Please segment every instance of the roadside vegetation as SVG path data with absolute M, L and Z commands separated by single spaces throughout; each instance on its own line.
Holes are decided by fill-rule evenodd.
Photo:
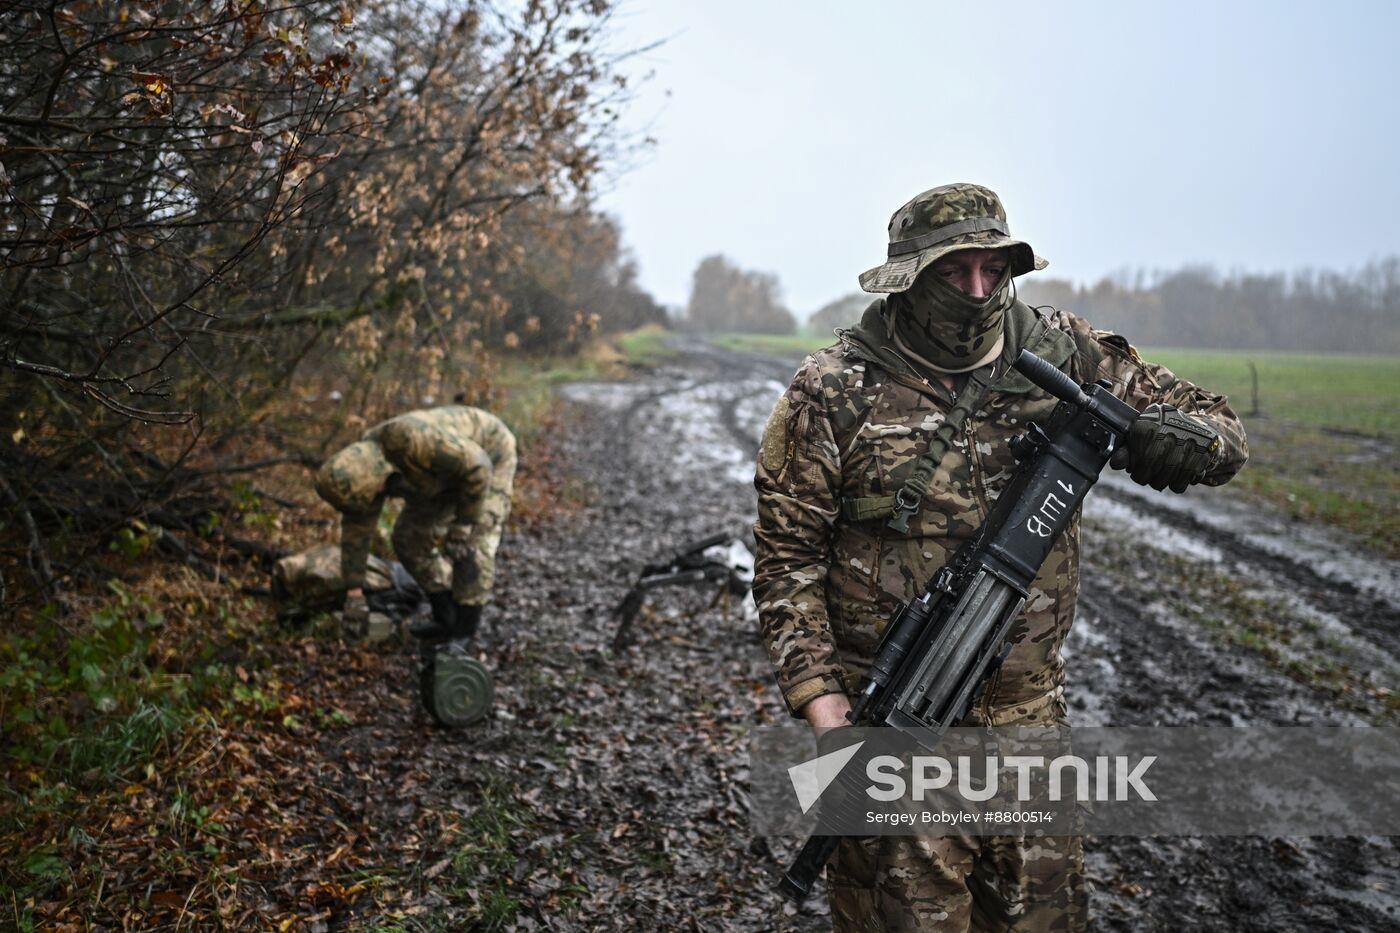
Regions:
M 609 4 L 558 0 L 503 7 L 404 0 L 296 0 L 278 5 L 19 0 L 0 9 L 0 239 L 4 239 L 0 347 L 0 927 L 19 929 L 312 929 L 364 898 L 409 905 L 397 887 L 429 872 L 417 859 L 453 830 L 444 824 L 388 839 L 365 819 L 364 799 L 407 795 L 394 744 L 364 739 L 333 767 L 316 752 L 374 718 L 413 678 L 399 656 L 341 642 L 325 618 L 301 629 L 280 627 L 265 596 L 269 568 L 282 555 L 334 539 L 337 518 L 311 492 L 310 477 L 322 459 L 389 414 L 459 400 L 497 410 L 518 433 L 522 452 L 513 527 L 529 527 L 585 502 L 554 442 L 562 427 L 549 401 L 552 385 L 619 366 L 600 338 L 665 319 L 641 287 L 616 223 L 593 209 L 594 182 L 644 145 L 618 128 L 631 93 L 625 50 L 609 48 Z
M 668 330 L 660 325 L 654 324 L 642 327 L 619 336 L 617 343 L 624 359 L 629 365 L 642 366 L 654 365 L 674 355 L 675 351 L 666 344 L 665 340 Z
M 419 930 L 412 907 L 430 889 L 473 905 L 465 914 L 489 929 L 514 914 L 502 867 L 531 818 L 502 787 L 484 787 L 472 817 L 444 823 L 413 845 L 365 823 L 354 801 L 425 785 L 428 775 L 403 774 L 400 742 L 359 735 L 390 704 L 412 722 L 412 661 L 397 641 L 375 646 L 342 642 L 330 615 L 296 628 L 280 626 L 263 595 L 268 561 L 227 548 L 223 537 L 255 537 L 279 554 L 335 539 L 336 517 L 309 489 L 310 467 L 283 463 L 232 489 L 227 511 L 212 516 L 199 548 L 221 572 L 217 580 L 162 553 L 150 527 L 138 521 L 123 528 L 94 559 L 106 582 L 80 619 L 46 607 L 27 625 L 0 634 L 0 729 L 5 741 L 0 816 L 0 925 L 20 930 L 201 927 L 311 929 L 331 916 L 360 916 L 359 930 Z M 570 473 L 557 441 L 562 430 L 552 393 L 562 381 L 615 378 L 653 358 L 659 335 L 651 330 L 593 342 L 573 356 L 511 357 L 491 372 L 488 401 L 516 431 L 523 450 L 511 533 L 576 512 L 593 493 Z M 331 421 L 346 404 L 343 398 L 299 396 L 286 414 Z M 349 757 L 334 763 L 329 750 L 349 742 Z M 421 722 L 405 748 L 433 732 Z M 377 552 L 392 560 L 386 539 Z

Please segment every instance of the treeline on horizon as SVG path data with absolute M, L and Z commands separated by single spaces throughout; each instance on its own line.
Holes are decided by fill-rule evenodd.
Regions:
M 1221 273 L 1209 266 L 1192 266 L 1170 272 L 1135 272 L 1106 277 L 1092 286 L 1080 286 L 1066 280 L 1028 275 L 1016 280 L 1019 297 L 1028 304 L 1068 310 L 1090 321 L 1097 328 L 1119 332 L 1135 344 L 1195 348 L 1282 350 L 1325 352 L 1400 353 L 1400 256 L 1374 261 L 1354 271 L 1307 270 L 1291 273 Z M 853 323 L 876 296 L 857 292 L 838 298 L 817 310 L 806 325 L 820 335 Z
M 1062 279 L 1018 279 L 1019 296 L 1030 305 L 1051 305 L 1083 316 L 1096 327 L 1121 333 L 1135 344 L 1195 348 L 1245 349 L 1323 352 L 1400 353 L 1400 256 L 1370 262 L 1356 271 L 1306 270 L 1265 274 L 1237 272 L 1223 274 L 1208 266 L 1190 266 L 1169 273 L 1116 275 L 1086 288 Z

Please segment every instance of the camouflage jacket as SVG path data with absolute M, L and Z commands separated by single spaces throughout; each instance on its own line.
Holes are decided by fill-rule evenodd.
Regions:
M 1005 345 L 992 391 L 954 439 L 953 471 L 935 480 L 905 535 L 890 530 L 885 519 L 850 520 L 842 515 L 843 500 L 890 495 L 901 487 L 956 398 L 942 384 L 929 383 L 891 348 L 881 299 L 868 309 L 857 327 L 838 333 L 840 341 L 807 357 L 767 422 L 756 475 L 758 493 L 757 552 L 754 592 L 780 688 L 792 713 L 816 696 L 855 689 L 877 646 L 884 625 L 978 529 L 1015 469 L 1008 440 L 1051 413 L 1056 401 L 1009 368 L 1014 350 L 1030 349 L 1080 382 L 1108 378 L 1116 395 L 1140 409 L 1153 401 L 1170 404 L 1210 422 L 1222 437 L 1223 456 L 1203 482 L 1221 485 L 1239 470 L 1248 457 L 1243 428 L 1224 397 L 1195 387 L 1140 357 L 1122 336 L 1094 329 L 1070 312 L 1030 309 L 1018 301 L 1007 314 Z M 1064 681 L 1061 647 L 1073 618 L 1078 588 L 1079 518 L 1077 514 L 1034 582 L 1026 608 L 1011 630 L 1011 653 L 986 684 L 973 715 L 1014 722 L 1016 713 L 1057 694 Z
M 318 492 L 342 512 L 342 569 L 346 587 L 361 586 L 380 511 L 387 496 L 401 497 L 411 502 L 441 503 L 449 521 L 459 524 L 474 524 L 484 508 L 504 514 L 509 508 L 510 484 L 516 461 L 515 437 L 502 421 L 487 411 L 467 406 L 446 406 L 409 412 L 376 425 L 366 432 L 362 440 L 340 452 L 323 466 L 317 478 Z M 506 484 L 496 497 L 506 500 L 493 509 L 493 476 L 497 473 Z

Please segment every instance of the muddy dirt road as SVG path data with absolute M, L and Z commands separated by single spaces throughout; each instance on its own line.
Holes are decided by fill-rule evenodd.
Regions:
M 659 590 L 637 623 L 637 644 L 616 656 L 609 650 L 614 608 L 640 564 L 717 530 L 747 535 L 755 512 L 751 465 L 763 422 L 797 363 L 740 355 L 707 346 L 687 346 L 681 354 L 628 382 L 572 385 L 563 390 L 574 426 L 567 441 L 573 475 L 587 484 L 591 507 L 549 533 L 513 536 L 503 546 L 498 602 L 488 613 L 482 656 L 498 673 L 498 713 L 486 727 L 457 739 L 424 729 L 421 755 L 435 763 L 436 797 L 456 807 L 470 829 L 502 834 L 501 855 L 470 892 L 476 917 L 503 904 L 502 924 L 524 928 L 825 929 L 829 925 L 820 895 L 798 912 L 770 890 L 797 841 L 756 839 L 748 828 L 744 730 L 786 717 L 752 625 L 710 603 L 711 591 Z M 1113 477 L 1092 496 L 1086 520 L 1083 601 L 1068 651 L 1072 721 L 1082 724 L 1394 724 L 1400 572 L 1219 493 L 1169 499 Z M 1400 929 L 1400 854 L 1393 839 L 1094 838 L 1087 845 L 1094 930 L 1238 929 L 1245 930 Z

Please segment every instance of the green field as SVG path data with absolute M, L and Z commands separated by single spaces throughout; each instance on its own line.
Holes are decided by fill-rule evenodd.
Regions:
M 1300 520 L 1326 523 L 1352 532 L 1385 557 L 1400 558 L 1400 470 L 1395 457 L 1400 438 L 1400 357 L 1145 349 L 1143 355 L 1168 367 L 1187 380 L 1227 394 L 1246 427 L 1251 455 L 1247 468 L 1230 484 L 1233 490 L 1264 500 Z M 1257 411 L 1250 367 L 1251 362 L 1257 372 Z
M 1271 418 L 1379 437 L 1400 438 L 1400 357 L 1333 354 L 1304 354 L 1267 351 L 1219 351 L 1143 348 L 1143 357 L 1161 363 L 1186 380 L 1229 395 L 1238 414 L 1253 414 L 1253 395 L 1250 365 L 1256 367 L 1258 382 L 1258 414 Z
M 1395 457 L 1400 440 L 1400 357 L 1391 356 L 1142 348 L 1143 357 L 1168 367 L 1181 378 L 1227 395 L 1246 426 L 1251 454 L 1248 466 L 1229 486 L 1241 494 L 1263 500 L 1299 519 L 1327 523 L 1350 531 L 1383 555 L 1400 559 L 1400 468 Z M 816 335 L 775 336 L 730 334 L 715 338 L 717 343 L 738 350 L 798 358 L 832 339 Z

